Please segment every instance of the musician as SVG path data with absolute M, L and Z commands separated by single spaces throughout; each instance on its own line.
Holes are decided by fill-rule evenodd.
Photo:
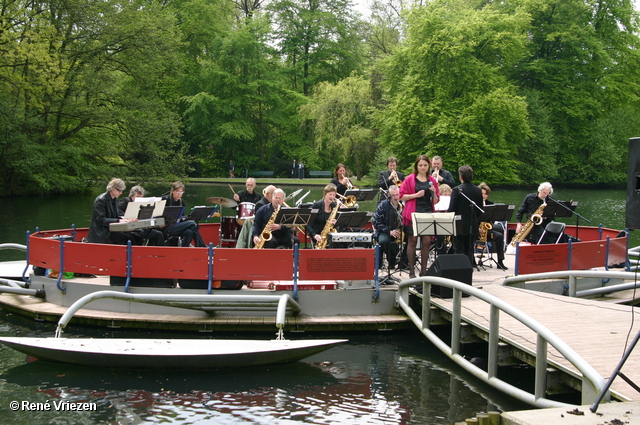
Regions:
M 497 252 L 497 266 L 505 271 L 508 269 L 503 263 L 505 257 L 504 254 L 504 234 L 499 230 L 502 228 L 502 224 L 498 223 L 492 223 L 492 229 L 488 231 L 487 236 L 488 234 L 487 241 L 493 239 L 491 245 L 493 249 L 491 250 Z M 491 192 L 490 187 L 485 182 L 481 182 L 478 186 L 482 190 L 483 206 L 492 205 L 495 203 L 489 200 L 488 198 Z M 498 228 L 496 224 L 499 224 L 500 228 Z
M 432 175 L 437 181 L 439 185 L 446 184 L 453 188 L 455 185 L 455 181 L 453 176 L 451 172 L 442 168 L 443 164 L 442 158 L 439 156 L 434 156 L 432 159 Z
M 176 236 L 181 237 L 181 246 L 185 247 L 189 247 L 193 240 L 197 247 L 206 247 L 206 246 L 198 230 L 198 226 L 194 221 L 186 220 L 168 225 L 163 228 L 163 232 L 167 240 L 169 237 Z M 170 206 L 177 206 L 186 207 L 186 203 L 182 197 L 186 188 L 183 183 L 179 181 L 175 181 L 172 185 L 169 195 L 163 196 L 162 199 L 166 201 L 165 207 Z
M 260 237 L 274 212 L 284 204 L 285 192 L 278 187 L 273 194 L 271 203 L 260 208 L 255 215 L 253 227 L 253 240 L 254 244 L 260 243 Z M 292 229 L 277 223 L 273 223 L 268 226 L 271 231 L 271 240 L 265 242 L 262 248 L 279 248 L 277 247 L 292 248 L 292 238 L 294 243 L 299 243 L 299 239 L 293 236 Z
M 134 230 L 139 233 L 143 241 L 148 241 L 147 245 L 152 246 L 165 246 L 165 239 L 161 230 L 149 228 L 149 229 Z M 128 196 L 119 201 L 118 206 L 122 212 L 126 212 L 129 202 L 134 202 L 136 198 L 143 197 L 146 193 L 145 189 L 140 185 L 136 185 L 131 188 Z
M 473 170 L 471 166 L 466 165 L 459 167 L 458 172 L 461 184 L 455 187 L 452 192 L 451 200 L 448 212 L 453 212 L 461 217 L 457 230 L 457 234 L 453 238 L 453 246 L 455 254 L 463 254 L 468 256 L 472 265 L 476 265 L 473 253 L 473 243 L 478 236 L 479 228 L 479 223 L 478 218 L 481 213 L 479 209 L 483 202 L 481 189 L 471 183 L 473 179 Z M 472 200 L 476 206 L 471 205 Z
M 249 202 L 255 204 L 261 199 L 260 194 L 255 191 L 256 185 L 256 180 L 250 177 L 246 179 L 245 185 L 246 189 L 233 194 L 234 200 L 239 203 L 245 202 Z
M 403 220 L 403 227 L 407 240 L 407 254 L 409 265 L 409 278 L 415 278 L 415 261 L 418 236 L 413 234 L 412 219 L 411 214 L 415 212 L 422 213 L 429 213 L 434 212 L 434 206 L 439 200 L 439 191 L 438 184 L 434 178 L 428 174 L 431 166 L 431 159 L 426 155 L 419 155 L 416 159 L 413 168 L 413 173 L 407 176 L 400 188 L 400 200 L 405 202 L 402 214 Z M 431 236 L 421 236 L 421 275 L 426 274 L 428 256 L 431 243 Z
M 263 191 L 263 195 L 264 195 L 255 205 L 255 211 L 256 211 L 261 207 L 264 205 L 270 204 L 271 203 L 273 194 L 276 189 L 277 188 L 273 185 L 268 185 Z
M 109 227 L 110 223 L 126 222 L 131 220 L 120 218 L 123 214 L 119 208 L 117 199 L 126 187 L 124 181 L 118 178 L 114 178 L 106 185 L 106 192 L 96 197 L 94 201 L 93 208 L 92 217 L 88 234 L 87 241 L 91 243 L 116 244 L 126 245 L 129 240 L 135 245 L 142 245 L 142 237 L 137 232 L 111 232 Z
M 335 185 L 337 189 L 337 193 L 340 195 L 344 195 L 347 190 L 351 187 L 353 187 L 347 175 L 347 170 L 343 163 L 338 163 L 335 169 L 335 173 L 336 177 L 332 179 L 330 183 Z
M 381 247 L 383 254 L 387 256 L 388 268 L 391 269 L 395 267 L 396 261 L 400 245 L 396 241 L 402 238 L 402 216 L 400 211 L 401 207 L 399 203 L 399 188 L 395 184 L 391 184 L 388 189 L 388 198 L 379 203 L 372 218 L 372 224 L 375 231 L 374 236 Z M 382 268 L 383 260 L 383 255 L 380 255 L 378 268 Z
M 537 193 L 531 193 L 526 196 L 516 214 L 517 225 L 516 230 L 517 235 L 522 229 L 524 217 L 526 213 L 528 221 L 543 202 L 546 203 L 546 198 L 553 193 L 553 189 L 551 183 L 547 182 L 542 182 L 538 188 Z M 538 242 L 543 232 L 545 227 L 553 218 L 547 218 L 539 225 L 534 225 L 532 230 L 529 234 L 527 238 L 530 242 L 534 243 Z
M 311 209 L 317 209 L 318 211 L 313 222 L 305 226 L 307 234 L 311 239 L 314 246 L 323 239 L 321 235 L 329 217 L 337 204 L 335 200 L 337 191 L 336 185 L 330 183 L 323 188 L 323 198 L 320 200 L 315 202 L 311 205 Z M 335 218 L 331 222 L 331 226 L 337 222 Z
M 387 193 L 391 185 L 395 185 L 399 187 L 398 181 L 403 182 L 405 177 L 403 173 L 397 170 L 397 158 L 393 157 L 389 157 L 387 160 L 387 170 L 381 171 L 378 176 L 378 185 L 380 189 Z M 379 201 L 381 201 L 387 197 L 380 197 Z

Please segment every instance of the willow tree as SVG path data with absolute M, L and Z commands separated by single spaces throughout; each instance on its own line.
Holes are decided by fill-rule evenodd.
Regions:
M 373 103 L 371 86 L 368 80 L 361 76 L 353 75 L 334 84 L 327 82 L 320 83 L 315 88 L 310 102 L 300 108 L 301 115 L 314 123 L 315 144 L 317 152 L 326 154 L 330 150 L 335 150 L 341 154 L 347 164 L 354 164 L 358 180 L 362 176 L 365 169 L 364 164 L 369 162 L 373 157 L 375 150 L 374 134 L 371 128 L 371 120 L 373 112 Z M 333 160 L 333 165 L 339 161 Z

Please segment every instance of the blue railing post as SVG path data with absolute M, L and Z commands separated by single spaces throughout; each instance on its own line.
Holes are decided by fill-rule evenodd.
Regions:
M 62 236 L 59 240 L 60 248 L 60 254 L 59 256 L 60 258 L 59 273 L 56 284 L 57 288 L 64 294 L 66 294 L 66 288 L 62 283 L 62 279 L 64 271 L 64 239 Z
M 372 302 L 378 301 L 380 292 L 379 275 L 378 265 L 381 254 L 381 248 L 379 244 L 376 244 L 374 255 L 374 274 L 375 290 L 372 298 Z
M 518 276 L 519 262 L 519 255 L 520 257 L 519 246 L 520 242 L 516 242 L 515 255 L 515 264 L 514 268 L 515 268 L 514 272 L 514 276 Z
M 568 254 L 567 259 L 568 263 L 567 266 L 567 270 L 571 270 L 572 254 L 572 241 L 570 238 L 568 241 Z
M 73 224 L 71 225 L 72 231 L 72 241 L 76 242 L 76 232 L 77 234 L 75 224 Z
M 213 246 L 212 242 L 210 242 L 208 248 L 208 282 L 207 293 L 210 294 L 212 293 L 213 267 L 213 254 L 214 256 Z
M 293 296 L 294 300 L 298 301 L 298 274 L 299 268 L 298 270 L 299 264 L 299 244 L 295 244 L 294 247 L 293 254 L 294 258 L 293 263 Z
M 598 227 L 599 240 L 602 240 L 603 230 L 603 225 L 601 222 Z
M 608 264 L 610 252 L 610 236 L 607 236 L 606 239 L 605 259 L 605 262 L 604 267 L 607 272 L 609 269 Z
M 22 276 L 22 280 L 25 282 L 30 283 L 30 279 L 27 275 L 27 271 L 29 267 L 29 243 L 30 231 L 26 231 L 26 244 L 25 242 L 26 249 L 25 254 L 26 252 L 26 261 L 25 268 L 23 271 Z
M 127 254 L 126 275 L 126 280 L 125 285 L 124 292 L 129 292 L 129 288 L 131 279 L 132 271 L 132 244 L 130 240 L 127 243 Z

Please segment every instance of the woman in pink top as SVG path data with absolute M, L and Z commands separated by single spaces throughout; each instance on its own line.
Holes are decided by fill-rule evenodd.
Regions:
M 435 211 L 434 205 L 439 201 L 439 191 L 438 184 L 433 177 L 429 175 L 431 164 L 430 158 L 425 155 L 419 155 L 414 164 L 414 172 L 406 177 L 400 188 L 400 200 L 404 201 L 403 218 L 403 230 L 408 237 L 407 248 L 407 253 L 409 265 L 409 274 L 410 278 L 415 278 L 415 261 L 418 236 L 413 234 L 412 219 L 411 214 L 415 212 L 420 213 L 431 213 Z M 421 276 L 426 274 L 428 257 L 431 243 L 431 236 L 421 236 Z

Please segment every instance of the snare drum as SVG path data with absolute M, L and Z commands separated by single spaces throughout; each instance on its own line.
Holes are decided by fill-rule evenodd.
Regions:
M 236 221 L 236 218 L 232 216 L 228 216 L 226 217 L 222 217 L 220 225 L 220 247 L 226 247 L 235 248 L 237 241 L 240 229 Z
M 237 223 L 240 225 L 243 225 L 246 219 L 254 216 L 255 208 L 255 204 L 250 202 L 243 202 L 239 204 L 237 209 L 238 213 Z

